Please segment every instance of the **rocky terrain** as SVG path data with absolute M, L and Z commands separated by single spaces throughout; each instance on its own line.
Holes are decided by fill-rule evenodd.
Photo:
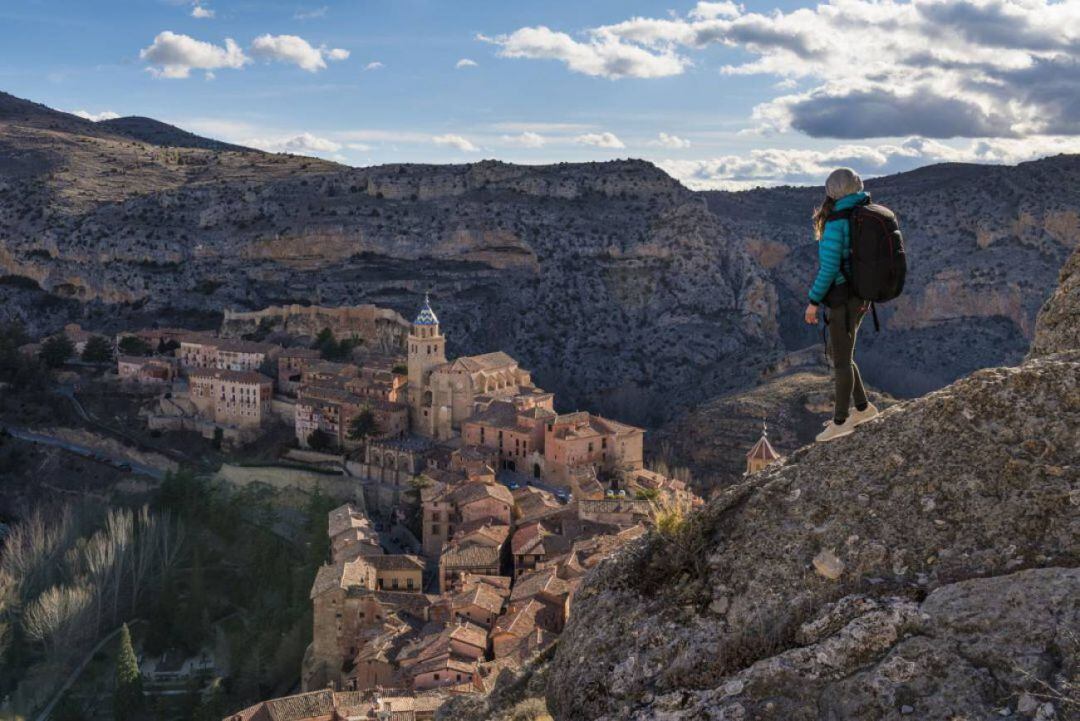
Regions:
M 1036 325 L 1032 357 L 1019 366 L 984 369 L 924 397 L 896 404 L 847 439 L 801 448 L 782 463 L 732 486 L 666 533 L 652 535 L 596 569 L 574 599 L 571 618 L 553 655 L 516 679 L 508 677 L 489 701 L 463 700 L 449 708 L 443 718 L 497 718 L 525 696 L 542 697 L 557 719 L 983 719 L 1008 716 L 1046 721 L 1080 716 L 1080 353 L 1073 326 L 1061 322 L 1080 312 L 1075 282 L 1080 256 L 1076 251 Z
M 800 321 L 815 252 L 805 222 L 819 191 L 786 187 L 740 193 L 693 193 L 649 163 L 628 161 L 524 167 L 490 161 L 458 166 L 394 165 L 353 169 L 315 159 L 263 153 L 204 139 L 149 119 L 128 117 L 97 124 L 0 93 L 0 275 L 28 278 L 50 296 L 78 301 L 73 307 L 0 286 L 9 301 L 0 313 L 29 321 L 35 334 L 53 330 L 65 319 L 107 331 L 143 319 L 202 328 L 217 326 L 223 309 L 246 310 L 293 303 L 345 304 L 376 303 L 411 317 L 424 291 L 430 289 L 455 353 L 505 349 L 534 371 L 537 381 L 558 393 L 564 410 L 579 405 L 655 428 L 702 401 L 756 384 L 764 367 L 820 339 Z M 1080 158 L 1064 156 L 1013 167 L 942 165 L 871 182 L 870 189 L 899 211 L 913 256 L 908 294 L 885 312 L 887 333 L 865 333 L 860 359 L 870 383 L 898 395 L 921 394 L 982 366 L 1017 361 L 1028 347 L 1036 310 L 1078 234 Z M 21 303 L 53 303 L 54 313 L 28 313 Z
M 725 486 L 739 479 L 746 469 L 745 454 L 759 438 L 766 422 L 770 442 L 779 453 L 787 454 L 813 441 L 824 420 L 832 417 L 832 369 L 826 364 L 821 347 L 817 346 L 786 356 L 763 368 L 760 381 L 756 385 L 707 400 L 663 427 L 648 438 L 651 450 L 669 464 L 689 468 L 698 490 L 707 495 L 712 488 Z M 889 407 L 896 399 L 868 388 L 871 400 L 881 409 Z

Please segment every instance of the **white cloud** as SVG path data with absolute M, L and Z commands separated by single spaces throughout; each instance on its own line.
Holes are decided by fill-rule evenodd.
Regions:
M 366 152 L 373 150 L 373 146 L 368 144 L 360 143 L 346 143 L 345 147 L 351 150 Z
M 829 172 L 839 166 L 853 167 L 865 177 L 901 172 L 932 163 L 942 162 L 1017 163 L 1053 154 L 1080 152 L 1080 137 L 1064 136 L 1037 136 L 1026 139 L 1007 138 L 969 141 L 961 145 L 949 145 L 935 140 L 913 137 L 896 144 L 863 145 L 846 144 L 823 150 L 765 148 L 752 150 L 746 155 L 731 155 L 699 160 L 670 159 L 657 161 L 658 166 L 693 189 L 721 189 L 734 190 L 782 184 L 822 185 Z
M 772 75 L 780 92 L 794 90 L 796 80 L 806 80 L 804 92 L 776 97 L 760 104 L 752 118 L 763 132 L 797 131 L 814 137 L 859 138 L 917 135 L 940 138 L 1018 137 L 1080 133 L 1080 14 L 1080 0 L 833 0 L 806 7 L 762 13 L 750 12 L 732 2 L 698 2 L 688 14 L 654 18 L 634 17 L 619 23 L 584 29 L 575 36 L 543 27 L 525 27 L 486 41 L 495 43 L 504 57 L 561 60 L 571 71 L 611 78 L 646 78 L 680 74 L 690 64 L 693 53 L 710 45 L 734 49 L 737 60 L 721 70 L 728 75 Z
M 328 6 L 320 6 L 322 7 L 308 9 L 298 10 L 294 13 L 293 18 L 299 20 L 305 20 L 325 17 L 328 11 Z
M 588 133 L 579 135 L 574 139 L 576 143 L 591 146 L 616 149 L 625 147 L 625 145 L 617 136 L 610 132 L 602 132 L 600 133 Z
M 373 61 L 366 64 L 364 68 L 365 71 L 371 71 L 381 69 L 385 67 L 383 63 L 379 61 Z
M 307 155 L 326 155 L 335 153 L 342 148 L 341 144 L 325 138 L 314 135 L 308 132 L 303 132 L 295 135 L 270 138 L 247 138 L 242 144 L 271 152 Z
M 685 149 L 691 147 L 691 142 L 683 138 L 663 132 L 660 132 L 657 139 L 649 142 L 649 145 L 674 149 Z
M 505 135 L 500 138 L 507 144 L 530 148 L 537 148 L 541 147 L 545 144 L 546 140 L 543 136 L 537 133 L 529 131 L 524 131 L 520 135 L 512 136 Z
M 431 141 L 437 145 L 452 147 L 460 151 L 467 152 L 478 152 L 480 149 L 468 140 L 462 136 L 454 134 L 444 134 L 446 135 L 432 136 Z
M 458 60 L 454 67 L 457 69 L 461 69 L 471 67 L 476 67 L 478 63 L 468 58 L 463 58 Z
M 104 111 L 97 113 L 91 113 L 85 110 L 82 109 L 73 111 L 70 113 L 81 118 L 95 122 L 114 119 L 121 117 L 118 113 L 111 111 Z
M 195 2 L 192 9 L 191 16 L 198 19 L 207 19 L 214 18 L 215 14 L 214 10 L 205 7 L 196 2 Z
M 587 40 L 579 41 L 564 33 L 554 31 L 544 26 L 522 28 L 509 34 L 492 37 L 480 35 L 479 39 L 499 46 L 499 56 L 509 58 L 548 59 L 562 61 L 572 71 L 588 75 L 616 79 L 629 77 L 642 78 L 654 78 L 681 74 L 690 62 L 669 49 L 651 50 L 622 42 L 610 33 L 599 31 L 592 32 Z
M 727 1 L 719 2 L 700 1 L 688 15 L 692 18 L 706 20 L 715 19 L 719 17 L 737 17 L 741 14 L 743 10 L 742 6 Z
M 265 34 L 255 38 L 251 45 L 250 52 L 254 57 L 272 61 L 291 63 L 308 72 L 316 72 L 327 67 L 326 60 L 339 61 L 349 58 L 349 51 L 342 49 L 328 49 L 324 47 L 316 48 L 299 36 L 291 35 L 275 35 Z
M 150 65 L 149 70 L 158 77 L 169 78 L 187 78 L 191 69 L 211 70 L 222 68 L 238 69 L 251 61 L 232 38 L 226 38 L 224 47 L 197 40 L 189 36 L 168 31 L 163 31 L 156 36 L 152 44 L 140 51 L 140 57 Z

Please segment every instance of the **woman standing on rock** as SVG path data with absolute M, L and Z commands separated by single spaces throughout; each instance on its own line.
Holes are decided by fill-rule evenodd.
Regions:
M 805 322 L 817 325 L 819 308 L 823 303 L 829 310 L 824 319 L 827 326 L 834 369 L 835 392 L 833 417 L 817 437 L 816 441 L 829 441 L 852 433 L 855 426 L 876 416 L 879 410 L 868 400 L 854 356 L 857 330 L 870 304 L 851 293 L 845 278 L 850 268 L 850 212 L 844 212 L 870 202 L 869 195 L 863 191 L 863 182 L 856 172 L 848 168 L 840 168 L 831 173 L 826 182 L 826 199 L 813 213 L 813 230 L 818 243 L 819 268 L 809 294 L 809 304 L 805 311 Z

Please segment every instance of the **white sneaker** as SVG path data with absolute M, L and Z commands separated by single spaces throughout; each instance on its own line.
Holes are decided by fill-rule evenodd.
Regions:
M 863 411 L 859 411 L 853 407 L 850 412 L 849 418 L 854 421 L 853 427 L 870 420 L 880 414 L 879 408 L 868 402 L 868 407 Z M 828 418 L 822 422 L 822 426 L 826 427 L 834 422 L 832 418 Z
M 837 424 L 830 420 L 826 428 L 819 434 L 815 437 L 817 442 L 827 442 L 853 433 L 854 429 L 854 425 L 850 417 L 841 424 Z
M 880 412 L 874 404 L 868 402 L 866 410 L 860 411 L 853 407 L 848 420 L 857 426 L 876 417 Z

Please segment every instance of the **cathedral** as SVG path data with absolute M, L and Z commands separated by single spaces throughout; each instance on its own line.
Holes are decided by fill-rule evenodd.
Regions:
M 449 362 L 446 357 L 446 339 L 440 330 L 439 321 L 426 295 L 424 303 L 413 323 L 407 339 L 408 395 L 412 429 L 417 434 L 438 440 L 448 440 L 460 432 L 461 423 L 472 416 L 477 403 L 489 403 L 493 400 L 540 393 L 532 384 L 529 372 L 520 368 L 513 358 L 500 351 L 474 356 L 463 356 Z

